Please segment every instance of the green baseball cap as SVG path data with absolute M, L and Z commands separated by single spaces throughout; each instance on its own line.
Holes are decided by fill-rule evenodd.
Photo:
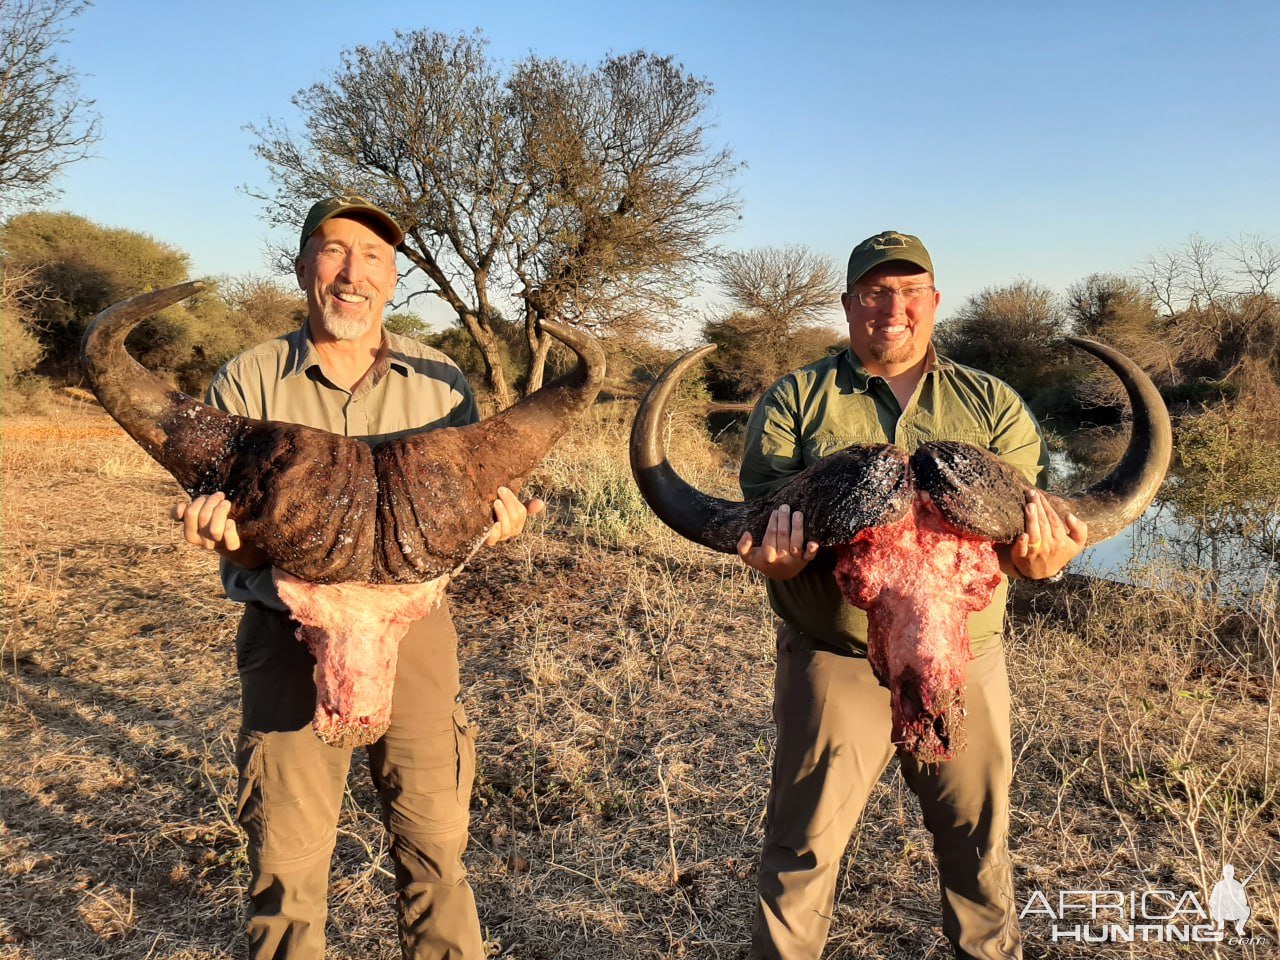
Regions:
M 320 200 L 310 208 L 301 230 L 299 253 L 304 249 L 309 238 L 323 223 L 334 217 L 348 215 L 367 222 L 394 247 L 398 247 L 404 239 L 404 232 L 397 222 L 388 213 L 366 199 L 355 195 L 343 195 Z
M 851 289 L 856 282 L 870 270 L 882 264 L 893 261 L 905 261 L 915 265 L 932 274 L 934 270 L 930 255 L 918 237 L 893 231 L 884 231 L 861 242 L 853 250 L 849 259 L 847 277 L 847 289 Z

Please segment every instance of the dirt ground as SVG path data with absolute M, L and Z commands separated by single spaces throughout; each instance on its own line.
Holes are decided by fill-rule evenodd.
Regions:
M 480 737 L 468 866 L 492 954 L 516 958 L 741 957 L 746 947 L 771 748 L 772 623 L 761 587 L 737 561 L 700 551 L 653 526 L 622 547 L 600 541 L 566 499 L 522 539 L 484 554 L 458 579 L 450 594 L 462 646 L 464 698 Z M 3 425 L 3 796 L 0 958 L 227 958 L 243 954 L 238 937 L 247 867 L 232 807 L 238 694 L 232 647 L 237 608 L 221 596 L 213 557 L 181 543 L 164 515 L 179 489 L 95 407 L 61 400 L 50 415 L 7 417 Z M 1028 958 L 1265 957 L 1280 955 L 1280 825 L 1275 596 L 1238 611 L 1191 598 L 1178 580 L 1146 592 L 1070 578 L 1058 587 L 1017 589 L 1008 646 L 1015 705 L 1014 862 Z M 846 856 L 828 958 L 949 957 L 940 933 L 932 852 L 914 800 L 892 767 L 877 787 Z M 1251 944 L 1057 943 L 1035 893 L 1055 905 L 1062 890 L 1158 891 L 1151 908 L 1203 903 L 1226 862 L 1248 883 Z M 367 772 L 353 773 L 332 874 L 329 938 L 332 958 L 395 958 L 390 865 Z

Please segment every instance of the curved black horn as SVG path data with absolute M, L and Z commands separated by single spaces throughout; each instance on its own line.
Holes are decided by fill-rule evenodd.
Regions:
M 193 496 L 222 490 L 233 504 L 232 513 L 243 539 L 261 546 L 274 565 L 310 582 L 369 581 L 417 582 L 431 579 L 463 562 L 492 525 L 492 505 L 500 485 L 518 489 L 524 478 L 576 418 L 589 407 L 602 385 L 605 369 L 604 350 L 590 334 L 545 320 L 545 328 L 579 355 L 575 369 L 489 420 L 473 425 L 408 436 L 375 446 L 299 425 L 229 416 L 170 387 L 135 361 L 123 347 L 129 331 L 145 317 L 201 290 L 202 284 L 194 282 L 133 298 L 106 310 L 92 321 L 82 343 L 82 358 L 92 387 L 107 411 Z
M 630 458 L 633 475 L 643 497 L 659 518 L 681 536 L 717 551 L 732 552 L 747 520 L 744 504 L 706 495 L 682 479 L 667 459 L 664 438 L 664 425 L 669 400 L 679 382 L 692 366 L 716 349 L 715 344 L 708 344 L 686 353 L 664 371 L 643 398 L 635 416 L 630 439 Z
M 186 397 L 137 362 L 125 349 L 124 342 L 131 330 L 145 318 L 204 289 L 202 281 L 191 282 L 136 296 L 107 308 L 92 319 L 82 337 L 81 358 L 91 388 L 109 414 L 154 458 L 168 468 L 161 456 L 170 433 L 167 425 L 184 409 Z
M 630 450 L 632 470 L 642 495 L 662 521 L 686 538 L 721 552 L 732 552 L 742 531 L 748 529 L 759 542 L 770 512 L 783 502 L 805 513 L 807 537 L 823 545 L 848 541 L 858 530 L 895 519 L 905 511 L 914 484 L 924 478 L 910 479 L 905 454 L 889 446 L 854 446 L 815 463 L 772 495 L 743 503 L 708 496 L 684 481 L 668 462 L 662 436 L 667 404 L 676 385 L 691 366 L 715 348 L 707 345 L 685 354 L 664 372 L 642 401 L 633 426 Z M 1156 388 L 1136 364 L 1111 347 L 1074 336 L 1067 341 L 1104 361 L 1122 381 L 1131 402 L 1133 423 L 1128 449 L 1112 473 L 1087 491 L 1071 496 L 1048 495 L 1060 515 L 1072 511 L 1089 525 L 1089 544 L 1114 536 L 1141 515 L 1154 497 L 1168 469 L 1172 451 L 1172 434 L 1168 413 Z M 975 498 L 965 493 L 962 510 L 952 519 L 959 527 L 1002 541 L 1012 539 L 1022 528 L 1021 497 L 1005 506 L 1003 498 Z M 928 468 L 928 461 L 956 454 L 971 461 L 977 452 L 966 444 L 928 443 L 913 459 L 915 473 Z M 990 462 L 989 482 L 1013 495 L 1026 488 L 1025 481 L 988 454 Z M 1002 508 L 986 517 L 971 501 Z
M 606 358 L 600 342 L 587 332 L 547 319 L 541 319 L 540 326 L 577 355 L 575 368 L 482 423 L 463 429 L 504 460 L 523 461 L 529 465 L 515 474 L 521 475 L 541 459 L 575 419 L 590 407 L 603 384 L 606 371 Z
M 450 567 L 463 559 L 493 523 L 492 504 L 501 486 L 518 492 L 526 477 L 576 419 L 590 407 L 604 382 L 605 356 L 601 344 L 589 333 L 543 319 L 543 328 L 578 355 L 576 368 L 491 418 L 475 424 L 405 437 L 380 445 L 374 455 L 383 491 L 378 504 L 379 555 L 376 561 L 381 578 L 398 581 L 418 580 L 438 569 L 438 557 L 450 558 Z
M 240 431 L 235 418 L 202 403 L 171 386 L 136 361 L 124 347 L 131 330 L 153 314 L 205 289 L 202 281 L 193 281 L 138 295 L 103 310 L 91 320 L 82 338 L 81 359 L 91 388 L 106 411 L 193 496 L 225 488 L 215 485 L 225 474 L 231 448 Z
M 1172 453 L 1172 434 L 1168 413 L 1156 388 L 1139 367 L 1114 348 L 1093 341 L 1071 337 L 1067 341 L 1105 362 L 1121 380 L 1132 407 L 1132 432 L 1124 456 L 1108 476 L 1084 492 L 1071 495 L 1045 494 L 1059 517 L 1072 513 L 1088 524 L 1087 544 L 1093 544 L 1114 536 L 1139 517 L 1153 499 L 1167 471 Z M 915 485 L 929 494 L 948 521 L 958 529 L 1005 543 L 1011 542 L 1024 530 L 1024 499 L 1030 487 L 1020 473 L 988 451 L 955 441 L 932 441 L 915 450 L 911 460 Z
M 403 464 L 403 473 L 421 473 L 426 470 L 453 472 L 469 477 L 465 483 L 483 495 L 485 515 L 499 485 L 515 490 L 575 420 L 591 406 L 605 379 L 605 354 L 598 340 L 588 333 L 548 320 L 540 321 L 547 331 L 577 354 L 578 361 L 574 369 L 497 414 L 481 422 L 462 427 L 411 436 L 385 444 Z M 413 490 L 414 509 L 417 514 L 456 506 L 459 489 L 449 489 L 446 483 Z
M 1132 419 L 1130 439 L 1123 457 L 1108 476 L 1082 493 L 1061 498 L 1077 516 L 1089 525 L 1088 543 L 1093 544 L 1114 536 L 1139 517 L 1154 498 L 1169 468 L 1173 446 L 1171 422 L 1167 409 L 1156 387 L 1137 364 L 1113 348 L 1089 339 L 1068 336 L 1067 342 L 1095 356 L 1109 367 L 1121 381 L 1130 402 Z

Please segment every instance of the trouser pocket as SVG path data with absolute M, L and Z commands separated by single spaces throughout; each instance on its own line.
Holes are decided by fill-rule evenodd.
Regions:
M 468 810 L 476 771 L 476 754 L 474 725 L 470 724 L 463 707 L 459 704 L 453 713 L 458 771 L 456 791 L 457 798 L 464 810 Z
M 242 731 L 237 744 L 237 818 L 247 836 L 250 862 L 277 870 L 329 852 L 333 845 L 351 751 L 331 747 L 318 740 L 310 728 L 292 732 Z
M 475 754 L 474 735 L 463 708 L 458 704 L 451 712 L 416 719 L 409 731 L 395 727 L 370 748 L 370 764 L 375 784 L 382 797 L 387 827 L 392 833 L 417 836 L 443 836 L 465 830 L 469 814 L 470 795 L 475 775 Z

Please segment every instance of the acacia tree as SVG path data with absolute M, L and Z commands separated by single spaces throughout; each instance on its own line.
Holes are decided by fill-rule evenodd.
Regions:
M 59 61 L 57 49 L 67 36 L 68 22 L 84 10 L 88 4 L 71 0 L 5 0 L 0 5 L 0 203 L 43 201 L 55 193 L 50 185 L 64 166 L 87 156 L 91 147 L 99 138 L 99 125 L 92 101 L 80 96 L 75 72 Z
M 190 260 L 184 252 L 136 231 L 103 226 L 71 213 L 35 211 L 12 217 L 0 229 L 0 245 L 5 250 L 6 270 L 30 271 L 31 282 L 20 296 L 32 328 L 44 346 L 46 372 L 65 375 L 78 369 L 79 344 L 88 320 L 110 304 L 147 289 L 171 285 L 187 278 Z
M 786 372 L 818 357 L 842 338 L 829 321 L 837 317 L 841 277 L 832 261 L 803 246 L 764 247 L 727 254 L 720 259 L 716 268 L 717 284 L 732 306 L 729 311 L 705 321 L 702 335 L 719 348 L 708 360 L 717 393 L 741 399 L 758 394 Z
M 79 354 L 81 338 L 89 319 L 109 305 L 146 290 L 169 286 L 188 278 L 189 258 L 183 251 L 136 231 L 106 227 L 70 213 L 31 212 L 12 217 L 0 227 L 0 246 L 5 250 L 4 282 L 0 289 L 5 349 L 18 355 L 4 358 L 4 372 L 17 376 L 39 364 L 38 373 L 76 381 L 82 374 Z M 195 298 L 170 307 L 131 334 L 130 348 L 145 366 L 164 373 L 190 391 L 199 393 L 219 366 L 253 344 L 299 326 L 306 314 L 306 301 L 296 290 L 256 277 L 226 277 L 208 281 L 205 290 Z
M 513 303 L 524 317 L 528 345 L 527 390 L 539 386 L 549 341 L 537 328 L 538 318 L 551 316 L 598 329 L 635 323 L 683 292 L 736 203 L 728 187 L 735 168 L 728 150 L 708 147 L 704 123 L 712 87 L 667 57 L 641 52 L 609 57 L 594 68 L 531 55 L 508 70 L 488 59 L 480 33 L 453 35 L 423 30 L 397 34 L 392 42 L 347 51 L 334 77 L 300 91 L 292 100 L 303 114 L 303 131 L 295 133 L 274 120 L 255 130 L 257 154 L 269 163 L 276 192 L 265 196 L 269 221 L 296 226 L 315 197 L 352 191 L 370 198 L 395 215 L 407 232 L 402 251 L 430 294 L 448 303 L 484 358 L 487 386 L 503 406 L 511 399 L 494 321 L 502 304 Z

